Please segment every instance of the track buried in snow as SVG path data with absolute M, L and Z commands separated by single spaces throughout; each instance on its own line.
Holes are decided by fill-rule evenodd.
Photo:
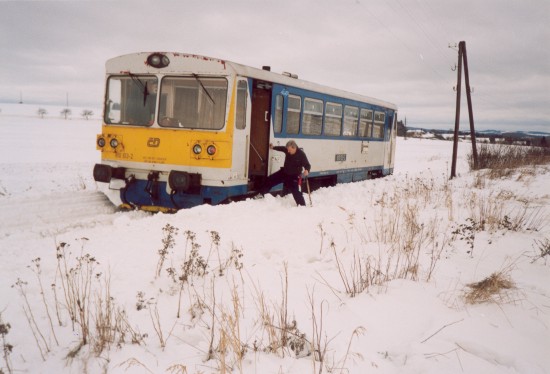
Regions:
M 79 191 L 75 192 L 53 193 L 32 197 L 0 198 L 0 238 L 17 234 L 38 234 L 44 236 L 62 233 L 74 228 L 85 227 L 92 227 L 103 224 L 107 224 L 113 221 L 116 209 L 104 194 L 100 192 Z

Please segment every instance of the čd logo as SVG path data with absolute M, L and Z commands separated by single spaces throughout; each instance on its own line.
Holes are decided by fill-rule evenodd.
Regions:
M 160 143 L 160 138 L 154 138 L 152 137 L 148 139 L 147 146 L 150 147 L 159 147 Z

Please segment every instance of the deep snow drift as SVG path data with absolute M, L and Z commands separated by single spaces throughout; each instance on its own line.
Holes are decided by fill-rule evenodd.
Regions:
M 100 154 L 95 150 L 95 136 L 100 130 L 100 120 L 80 118 L 76 109 L 71 120 L 60 119 L 58 107 L 47 110 L 53 114 L 41 120 L 36 113 L 38 106 L 0 104 L 0 310 L 3 327 L 11 326 L 0 337 L 6 355 L 0 358 L 0 369 L 17 373 L 240 373 L 550 373 L 550 256 L 540 258 L 541 246 L 550 239 L 550 168 L 534 166 L 495 180 L 467 170 L 468 143 L 459 144 L 458 178 L 448 181 L 452 142 L 398 138 L 395 174 L 386 178 L 338 186 L 312 192 L 313 207 L 296 207 L 291 197 L 271 197 L 219 206 L 202 206 L 171 215 L 116 211 L 92 180 L 91 171 Z M 482 303 L 465 302 L 471 284 L 489 279 L 492 274 L 501 274 L 509 285 Z M 98 324 L 109 328 L 97 331 Z

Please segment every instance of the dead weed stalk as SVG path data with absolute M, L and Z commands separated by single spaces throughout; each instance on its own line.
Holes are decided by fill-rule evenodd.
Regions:
M 0 344 L 2 349 L 2 355 L 6 369 L 8 374 L 13 374 L 13 369 L 11 360 L 10 356 L 13 349 L 13 345 L 7 342 L 6 336 L 9 332 L 12 326 L 8 323 L 4 323 L 2 316 L 2 312 L 0 312 L 0 334 L 1 340 Z M 2 369 L 0 369 L 0 373 L 3 373 Z

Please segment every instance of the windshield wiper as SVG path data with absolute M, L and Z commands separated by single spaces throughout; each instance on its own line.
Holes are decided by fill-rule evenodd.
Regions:
M 194 73 L 193 75 L 194 77 L 200 85 L 212 103 L 212 104 L 216 104 L 215 103 L 213 99 L 208 91 L 203 84 L 198 75 Z
M 143 88 L 143 106 L 146 106 L 147 96 L 148 98 L 149 92 L 147 86 L 147 81 L 144 83 L 140 80 L 138 76 L 132 73 L 128 72 L 129 75 L 133 82 L 141 88 Z

